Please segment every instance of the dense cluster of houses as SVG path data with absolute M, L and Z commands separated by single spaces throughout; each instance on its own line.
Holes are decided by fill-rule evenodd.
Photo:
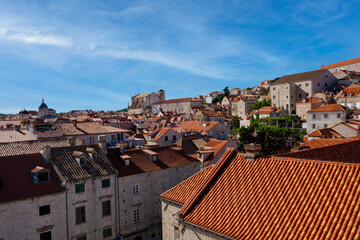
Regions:
M 360 118 L 360 58 L 324 66 L 317 70 L 284 76 L 274 80 L 263 81 L 257 86 L 245 89 L 233 88 L 227 92 L 216 91 L 194 97 L 174 99 L 166 99 L 164 90 L 134 95 L 126 111 L 109 111 L 75 110 L 64 113 L 58 113 L 47 106 L 43 98 L 37 111 L 22 109 L 18 114 L 6 115 L 0 122 L 0 240 L 17 239 L 74 239 L 79 240 L 102 239 L 126 239 L 131 240 L 154 239 L 186 240 L 191 239 L 318 239 L 360 239 L 359 203 L 360 181 Z M 260 156 L 261 146 L 254 144 L 244 145 L 245 153 L 236 152 L 240 140 L 231 134 L 232 118 L 239 117 L 239 126 L 248 127 L 254 118 L 278 118 L 295 114 L 299 116 L 302 126 L 307 132 L 302 143 L 291 151 L 272 156 Z M 259 102 L 267 102 L 265 106 L 254 108 Z

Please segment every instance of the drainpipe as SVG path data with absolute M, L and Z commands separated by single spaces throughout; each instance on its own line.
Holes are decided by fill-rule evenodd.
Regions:
M 68 240 L 70 239 L 69 236 L 69 230 L 68 215 L 68 195 L 67 197 L 68 189 L 65 187 L 67 186 L 64 186 L 65 190 L 66 204 L 66 226 L 67 238 Z

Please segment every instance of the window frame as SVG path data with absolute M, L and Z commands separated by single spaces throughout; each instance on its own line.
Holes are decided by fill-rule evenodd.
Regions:
M 75 208 L 75 221 L 76 225 L 83 224 L 81 223 L 86 223 L 86 211 L 85 206 L 83 206 Z
M 109 188 L 110 186 L 110 179 L 108 178 L 106 179 L 102 179 L 101 182 L 101 187 L 104 188 Z
M 51 231 L 48 231 L 40 233 L 40 240 L 46 240 L 50 239 L 51 240 L 52 238 L 52 232 Z M 49 234 L 49 236 L 43 235 L 45 234 Z
M 85 183 L 78 183 L 80 184 L 75 184 L 75 194 L 77 194 L 85 192 Z
M 44 206 L 39 206 L 39 216 L 42 216 L 47 215 L 51 213 L 51 210 L 50 205 L 42 205 Z M 48 207 L 48 212 L 47 210 Z M 45 210 L 45 214 L 44 212 Z
M 112 236 L 112 228 L 105 228 L 107 229 L 103 229 L 103 237 L 104 239 Z
M 133 218 L 134 216 L 134 223 L 136 223 L 140 222 L 140 209 L 138 208 L 133 211 L 134 215 Z
M 132 186 L 133 190 L 133 195 L 139 195 L 139 185 L 134 185 Z
M 102 217 L 112 216 L 111 215 L 111 200 L 105 200 L 107 201 L 102 201 Z

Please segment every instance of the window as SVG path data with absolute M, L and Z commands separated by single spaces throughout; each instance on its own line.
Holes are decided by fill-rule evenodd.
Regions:
M 176 135 L 173 135 L 173 141 L 176 141 Z
M 84 222 L 86 221 L 85 214 L 85 206 L 81 206 L 83 207 L 79 207 L 75 208 L 76 220 L 76 224 L 86 223 Z
M 39 183 L 48 182 L 49 180 L 49 172 L 41 172 L 39 173 L 38 174 L 38 181 Z
M 106 188 L 110 187 L 110 179 L 104 179 L 101 181 L 102 187 L 102 188 Z
M 324 118 L 328 118 L 328 114 L 324 114 Z
M 313 114 L 313 119 L 316 119 L 316 114 Z
M 299 98 L 302 98 L 302 94 L 299 94 Z
M 135 209 L 134 212 L 134 223 L 136 223 L 140 221 L 140 209 Z
M 87 240 L 87 236 L 85 234 L 84 236 L 78 237 L 77 236 L 77 240 Z
M 273 96 L 273 99 L 275 99 L 275 96 Z
M 133 188 L 133 193 L 134 195 L 138 195 L 139 193 L 139 186 L 138 185 L 134 185 Z
M 47 205 L 39 207 L 39 216 L 41 216 L 45 215 L 50 214 L 50 205 Z
M 85 188 L 84 185 L 86 184 L 82 183 L 80 184 L 75 184 L 75 193 L 80 193 L 85 192 Z
M 302 84 L 299 84 L 298 87 L 302 87 Z
M 103 232 L 103 238 L 111 237 L 112 235 L 112 228 L 107 228 L 109 229 L 104 229 Z
M 326 78 L 328 78 L 328 74 L 326 72 L 325 77 Z
M 320 83 L 317 83 L 317 86 L 320 86 Z
M 90 137 L 90 142 L 91 144 L 94 143 L 94 137 Z
M 291 97 L 293 100 L 293 95 Z
M 161 180 L 160 183 L 161 189 L 167 188 L 166 187 L 166 181 L 165 180 Z
M 314 124 L 313 123 L 312 128 L 316 128 L 316 124 Z
M 326 83 L 323 85 L 326 87 L 329 85 Z
M 288 96 L 286 96 L 286 99 L 288 99 Z
M 111 135 L 112 140 L 115 141 L 116 139 L 116 135 Z
M 309 86 L 309 83 L 305 83 L 305 86 Z
M 168 136 L 165 136 L 165 141 L 168 141 Z
M 310 96 L 309 95 L 309 93 L 306 93 L 306 97 Z
M 295 104 L 291 104 L 291 107 L 295 106 L 293 105 Z
M 102 215 L 103 217 L 108 216 L 112 215 L 111 214 L 111 201 L 109 200 L 105 201 L 103 201 L 102 204 Z
M 273 90 L 276 90 L 275 86 L 274 88 L 273 86 Z
M 40 235 L 40 240 L 51 240 L 52 239 L 51 235 L 51 231 L 46 232 L 42 233 Z
M 338 113 L 337 116 L 337 118 L 340 118 L 340 113 Z
M 286 90 L 288 90 L 288 86 L 287 85 Z
M 324 124 L 324 128 L 327 128 L 328 126 L 328 124 Z

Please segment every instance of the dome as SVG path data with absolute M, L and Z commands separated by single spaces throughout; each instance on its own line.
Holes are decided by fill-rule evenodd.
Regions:
M 39 110 L 42 109 L 48 109 L 48 106 L 44 103 L 44 99 L 42 99 L 42 102 L 40 106 L 39 105 Z
M 29 112 L 25 109 L 24 109 L 20 111 L 19 114 L 29 114 Z

